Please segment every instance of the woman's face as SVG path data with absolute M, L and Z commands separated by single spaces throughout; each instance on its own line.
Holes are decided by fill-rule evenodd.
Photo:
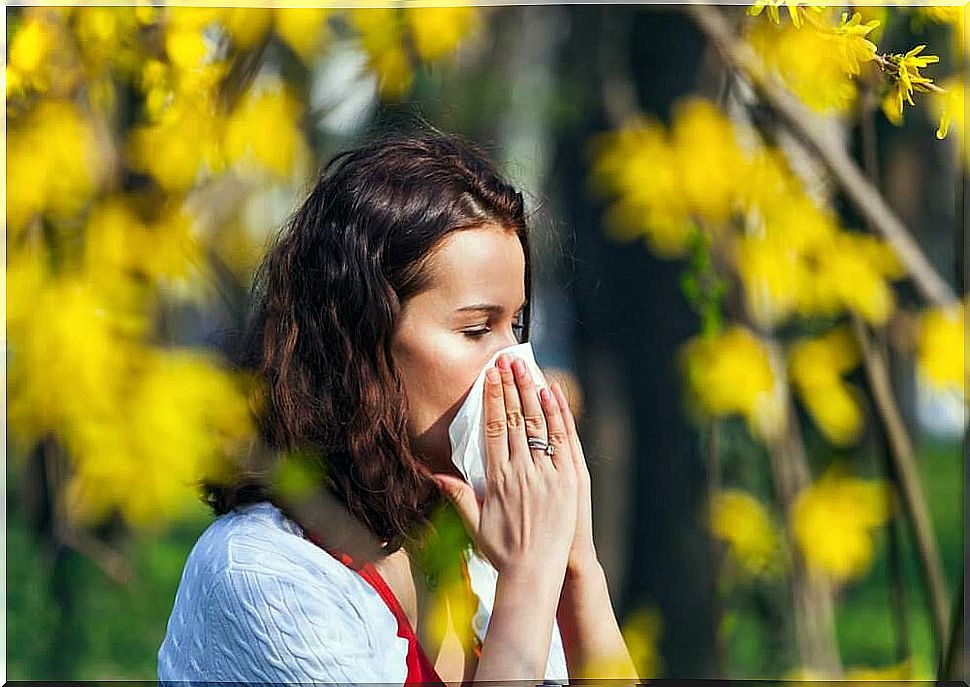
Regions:
M 409 403 L 409 430 L 417 448 L 428 458 L 433 471 L 458 474 L 452 464 L 448 428 L 483 367 L 496 351 L 519 343 L 521 311 L 525 301 L 524 277 L 525 259 L 521 243 L 514 232 L 492 224 L 479 228 L 452 232 L 432 254 L 431 269 L 434 276 L 431 286 L 406 302 L 392 341 L 393 356 Z

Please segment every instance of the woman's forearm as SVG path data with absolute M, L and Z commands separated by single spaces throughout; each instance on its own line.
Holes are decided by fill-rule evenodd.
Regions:
M 569 570 L 566 574 L 557 613 L 557 617 L 563 640 L 569 674 L 571 678 L 640 679 L 619 628 L 610 599 L 606 576 L 598 562 L 577 570 Z
M 517 680 L 534 682 L 544 679 L 553 628 L 553 621 L 560 598 L 564 573 L 550 576 L 550 568 L 534 570 L 515 570 L 499 574 L 493 607 L 474 678 L 475 682 L 489 680 Z

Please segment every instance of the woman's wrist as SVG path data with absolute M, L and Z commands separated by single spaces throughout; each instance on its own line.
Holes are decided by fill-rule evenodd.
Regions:
M 596 578 L 606 575 L 594 551 L 593 552 L 589 554 L 581 556 L 571 557 L 567 563 L 565 577 L 567 582 L 579 582 Z

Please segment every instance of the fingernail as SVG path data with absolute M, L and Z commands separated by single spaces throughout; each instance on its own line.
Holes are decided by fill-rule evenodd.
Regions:
M 494 368 L 489 368 L 486 373 L 486 378 L 488 382 L 494 384 L 499 382 L 500 378 L 498 371 Z
M 513 367 L 516 373 L 520 375 L 525 375 L 526 371 L 524 362 L 520 359 L 516 358 L 513 363 Z
M 496 363 L 501 369 L 506 370 L 510 369 L 509 357 L 503 355 L 498 358 Z

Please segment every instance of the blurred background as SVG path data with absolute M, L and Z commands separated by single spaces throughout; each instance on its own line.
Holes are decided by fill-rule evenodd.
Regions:
M 625 636 L 643 677 L 927 679 L 955 670 L 963 585 L 965 197 L 967 169 L 962 72 L 966 10 L 958 7 L 829 7 L 760 0 L 750 7 L 591 5 L 360 8 L 6 7 L 7 678 L 16 680 L 151 679 L 185 558 L 211 517 L 193 484 L 250 437 L 249 383 L 224 365 L 226 338 L 244 312 L 251 271 L 269 239 L 302 200 L 321 162 L 388 126 L 423 120 L 481 143 L 529 200 L 535 269 L 533 343 L 540 366 L 556 371 L 571 389 L 592 478 L 597 546 Z

